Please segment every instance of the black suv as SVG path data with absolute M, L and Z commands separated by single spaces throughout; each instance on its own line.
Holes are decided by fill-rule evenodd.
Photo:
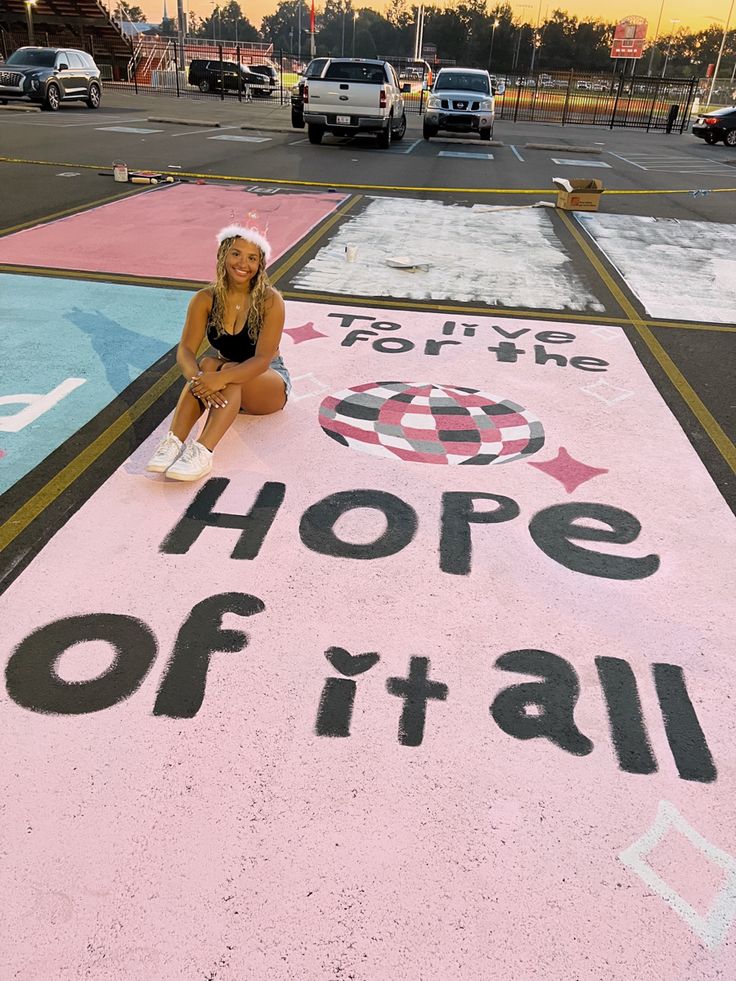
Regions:
M 310 78 L 320 78 L 330 58 L 316 58 L 309 63 L 297 83 L 291 88 L 291 121 L 294 128 L 304 128 L 305 125 L 303 115 L 303 91 L 306 80 Z
M 11 54 L 5 63 L 0 64 L 0 105 L 12 100 L 22 99 L 40 103 L 52 112 L 58 110 L 62 101 L 83 100 L 92 109 L 99 108 L 102 96 L 101 75 L 91 55 L 81 50 L 66 48 L 21 47 Z
M 279 77 L 277 71 L 273 66 L 269 65 L 252 64 L 247 66 L 250 71 L 264 76 L 268 84 L 269 95 L 273 93 L 279 86 Z
M 250 88 L 253 95 L 270 95 L 269 82 L 264 76 L 234 62 L 202 59 L 195 59 L 190 63 L 188 77 L 189 84 L 196 86 L 203 92 L 216 91 L 220 89 L 236 91 Z

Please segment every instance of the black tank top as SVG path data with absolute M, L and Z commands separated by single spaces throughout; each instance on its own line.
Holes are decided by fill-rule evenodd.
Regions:
M 207 323 L 206 334 L 210 343 L 226 360 L 241 363 L 253 357 L 256 351 L 256 343 L 250 337 L 248 333 L 249 323 L 252 312 L 252 308 L 248 311 L 248 316 L 241 330 L 234 334 L 230 334 L 219 330 L 213 321 L 215 310 L 215 301 L 213 297 L 213 305 Z

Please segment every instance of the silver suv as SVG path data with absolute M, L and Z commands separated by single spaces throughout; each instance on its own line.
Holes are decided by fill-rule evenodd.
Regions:
M 428 140 L 437 135 L 440 130 L 455 132 L 478 132 L 481 140 L 490 140 L 493 134 L 495 114 L 494 92 L 490 75 L 486 70 L 458 68 L 442 68 L 437 75 L 429 95 L 423 126 L 424 139 Z

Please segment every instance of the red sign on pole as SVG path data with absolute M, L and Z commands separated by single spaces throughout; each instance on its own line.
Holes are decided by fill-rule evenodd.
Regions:
M 638 59 L 642 58 L 648 24 L 646 19 L 635 15 L 624 18 L 616 26 L 611 51 L 611 58 Z

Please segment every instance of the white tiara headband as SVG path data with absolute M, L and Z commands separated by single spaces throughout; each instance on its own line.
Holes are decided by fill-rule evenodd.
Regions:
M 265 264 L 268 264 L 271 254 L 271 246 L 265 236 L 254 228 L 250 228 L 236 224 L 232 224 L 225 227 L 219 231 L 216 237 L 218 246 L 222 244 L 226 239 L 239 237 L 258 246 L 262 251 L 264 256 Z

